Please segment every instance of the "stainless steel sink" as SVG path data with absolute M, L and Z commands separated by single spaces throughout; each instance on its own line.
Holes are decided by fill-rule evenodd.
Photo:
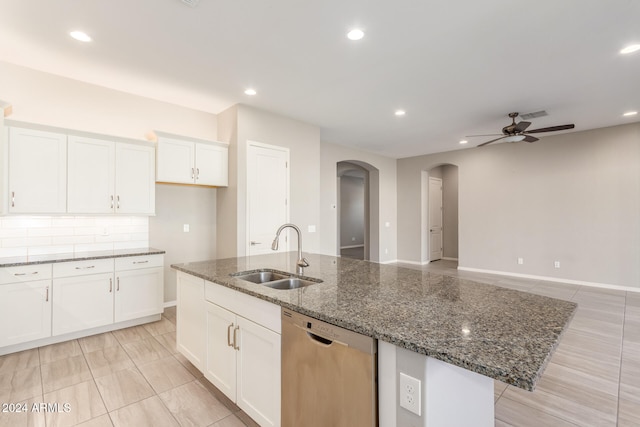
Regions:
M 259 271 L 246 274 L 239 273 L 239 275 L 232 275 L 239 279 L 259 284 L 265 283 L 287 278 L 290 276 L 277 273 L 270 271 Z
M 310 278 L 302 278 L 294 276 L 288 273 L 268 270 L 256 270 L 252 271 L 240 272 L 231 274 L 232 277 L 269 287 L 273 289 L 286 290 L 296 289 L 322 282 L 322 280 Z
M 264 286 L 271 287 L 269 288 L 284 290 L 295 289 L 312 285 L 318 282 L 311 281 L 293 277 L 290 278 L 264 283 Z

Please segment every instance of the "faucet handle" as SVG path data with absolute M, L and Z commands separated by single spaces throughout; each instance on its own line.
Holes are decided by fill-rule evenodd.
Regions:
M 309 265 L 308 261 L 304 257 L 299 260 L 298 259 L 297 265 L 300 267 L 308 267 Z

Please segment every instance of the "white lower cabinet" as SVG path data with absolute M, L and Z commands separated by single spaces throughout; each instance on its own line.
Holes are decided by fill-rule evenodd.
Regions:
M 205 377 L 217 387 L 261 426 L 280 426 L 281 338 L 279 327 L 279 307 L 253 297 L 207 282 L 207 300 L 214 300 L 223 304 L 228 301 L 227 307 L 240 311 L 246 316 L 251 316 L 256 307 L 261 314 L 258 318 L 266 316 L 271 318 L 264 323 L 278 330 L 277 332 L 212 302 L 206 302 L 206 366 L 204 371 Z M 227 295 L 231 292 L 237 295 Z
M 60 335 L 85 329 L 89 329 L 113 323 L 113 273 L 106 273 L 83 276 L 59 278 L 53 280 L 53 335 Z
M 177 322 L 176 343 L 178 351 L 182 354 L 197 368 L 201 371 L 204 371 L 204 359 L 206 342 L 205 327 L 204 294 L 204 280 L 179 272 L 177 274 Z
M 115 261 L 115 273 L 113 259 L 107 259 L 62 263 L 54 265 L 53 296 L 53 335 L 60 335 L 147 316 L 162 313 L 163 269 L 155 265 L 162 264 L 162 255 L 119 258 Z M 136 266 L 135 262 L 146 262 Z
M 0 284 L 0 347 L 18 344 L 51 336 L 51 280 L 39 280 L 19 283 Z

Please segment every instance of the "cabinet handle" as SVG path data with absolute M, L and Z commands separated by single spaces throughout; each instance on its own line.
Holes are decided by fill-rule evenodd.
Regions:
M 196 168 L 196 180 L 199 179 L 199 168 Z
M 118 194 L 116 197 L 117 204 L 116 202 L 116 208 L 119 209 L 120 209 L 120 197 Z
M 14 276 L 24 276 L 28 274 L 32 275 L 36 275 L 40 273 L 37 271 L 33 271 L 35 272 L 27 273 L 14 273 Z
M 76 271 L 77 270 L 91 269 L 95 268 L 95 265 L 91 265 L 93 266 L 79 267 L 75 267 Z
M 191 168 L 192 172 L 191 176 L 193 180 L 194 178 L 195 180 L 195 172 L 194 168 Z
M 234 328 L 233 337 L 233 348 L 236 350 L 240 350 L 239 344 L 238 346 L 237 344 L 237 336 L 236 334 L 239 329 L 239 326 L 237 326 Z
M 11 194 L 11 206 L 14 207 L 15 207 L 15 192 L 12 191 Z
M 110 280 L 109 292 L 111 293 L 112 291 L 113 283 L 112 278 L 108 279 Z
M 48 286 L 44 289 L 46 289 L 46 294 L 45 301 L 48 302 L 49 300 L 49 286 Z
M 114 197 L 112 194 L 110 197 L 110 208 L 113 209 L 114 207 Z
M 234 346 L 231 341 L 231 328 L 235 327 L 234 326 L 234 324 L 232 322 L 228 327 L 227 332 L 227 336 L 228 346 L 230 347 L 234 347 Z
M 118 276 L 117 280 L 116 291 L 119 291 L 120 289 L 120 281 Z
M 147 260 L 143 261 L 134 261 L 131 263 L 136 264 L 144 264 L 150 262 Z

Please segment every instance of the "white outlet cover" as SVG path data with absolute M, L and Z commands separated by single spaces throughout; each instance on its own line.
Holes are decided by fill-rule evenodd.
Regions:
M 314 225 L 309 225 L 308 227 L 308 231 L 309 233 L 313 233 L 316 232 L 316 226 Z
M 183 224 L 183 232 L 185 232 L 185 233 L 190 231 L 190 227 L 189 224 Z
M 421 381 L 418 379 L 405 374 L 401 372 L 400 375 L 400 384 L 399 388 L 400 400 L 400 406 L 405 409 L 421 417 Z

